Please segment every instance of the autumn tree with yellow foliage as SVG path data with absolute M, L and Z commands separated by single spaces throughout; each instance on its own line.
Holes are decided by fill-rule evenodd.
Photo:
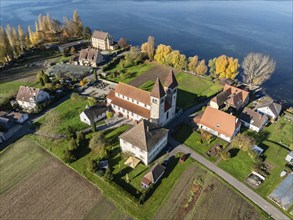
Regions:
M 155 59 L 158 63 L 163 64 L 167 64 L 167 56 L 172 52 L 172 48 L 171 47 L 166 45 L 161 44 L 157 46 L 156 53 L 154 57 L 154 61 Z
M 217 57 L 215 64 L 215 73 L 220 77 L 218 78 L 234 79 L 237 75 L 239 73 L 238 69 L 240 66 L 238 62 L 238 59 L 236 59 L 232 57 L 228 57 L 224 55 Z
M 204 59 L 200 61 L 197 66 L 195 70 L 196 74 L 203 75 L 205 75 L 207 72 L 208 68 L 205 63 L 205 60 Z

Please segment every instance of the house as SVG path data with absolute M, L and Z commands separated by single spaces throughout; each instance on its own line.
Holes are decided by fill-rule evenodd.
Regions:
M 141 181 L 141 185 L 144 189 L 148 188 L 151 184 L 154 184 L 161 178 L 165 171 L 165 167 L 157 163 L 156 163 L 147 174 L 143 177 Z
M 262 129 L 267 122 L 268 121 L 268 117 L 265 115 L 260 114 L 257 112 L 251 109 L 247 108 L 245 108 L 242 112 L 239 117 L 240 121 L 242 122 L 245 127 L 247 127 L 252 130 L 258 132 Z
M 21 124 L 27 120 L 28 118 L 28 114 L 16 112 L 12 112 L 8 114 L 8 117 L 10 117 L 14 119 L 16 123 Z
M 108 33 L 107 32 L 97 31 L 95 30 L 92 35 L 92 46 L 97 49 L 104 50 L 112 50 L 116 49 L 115 45 L 114 44 L 112 36 Z
M 279 115 L 282 109 L 282 105 L 279 104 L 272 101 L 268 101 L 257 107 L 257 112 L 262 113 L 260 114 L 264 114 L 271 118 L 275 120 Z
M 234 116 L 226 113 L 220 110 L 208 106 L 204 112 L 202 116 L 197 123 L 200 129 L 202 129 L 224 140 L 228 142 L 230 142 L 235 135 L 239 132 L 241 125 L 240 121 Z
M 145 165 L 147 165 L 154 160 L 161 150 L 167 145 L 168 137 L 168 129 L 163 128 L 153 123 L 143 119 L 136 125 L 132 128 L 125 132 L 119 136 L 120 145 L 123 152 L 128 152 L 132 153 L 135 157 L 140 159 Z
M 103 62 L 103 56 L 100 52 L 99 50 L 87 48 L 88 49 L 82 49 L 80 52 L 79 56 L 79 60 L 78 60 L 80 65 L 82 65 L 96 67 Z
M 20 86 L 16 98 L 17 103 L 24 109 L 30 110 L 35 108 L 37 105 L 50 99 L 50 97 L 48 93 L 43 90 L 36 88 L 25 86 Z
M 289 163 L 293 165 L 293 151 L 292 151 L 286 156 L 285 160 Z
M 80 115 L 80 118 L 81 122 L 85 123 L 91 126 L 93 122 L 95 123 L 102 119 L 106 117 L 106 113 L 108 110 L 108 108 L 104 105 L 94 105 L 96 106 L 89 107 L 84 110 Z
M 224 106 L 232 107 L 238 110 L 243 107 L 248 103 L 249 99 L 249 92 L 227 84 L 225 84 L 223 91 L 216 96 L 211 100 L 209 105 L 214 108 L 219 109 L 223 107 Z
M 163 86 L 160 81 L 161 80 L 157 79 L 151 92 L 146 91 L 121 82 L 115 87 L 115 90 L 111 90 L 107 97 L 107 105 L 110 105 L 115 112 L 138 122 L 142 119 L 150 120 L 152 122 L 161 126 L 163 126 L 175 117 L 176 110 L 177 92 L 178 83 L 172 70 L 171 70 L 167 76 Z

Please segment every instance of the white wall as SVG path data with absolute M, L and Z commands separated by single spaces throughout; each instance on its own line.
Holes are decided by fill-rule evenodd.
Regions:
M 209 104 L 212 108 L 219 109 L 219 107 L 216 102 L 212 101 L 211 100 Z
M 122 95 L 117 93 L 115 93 L 115 96 L 121 99 L 126 100 L 126 101 L 142 107 L 147 109 L 150 110 L 150 105 L 147 105 L 143 103 L 128 97 Z
M 120 145 L 123 152 L 128 152 L 126 151 L 133 153 L 135 157 L 136 157 L 142 161 L 145 165 L 148 165 L 148 159 L 147 152 L 144 151 L 139 148 L 136 147 L 120 138 Z
M 271 112 L 271 110 L 267 107 L 261 107 L 263 108 L 259 108 L 258 107 L 257 112 L 262 113 L 269 116 L 274 119 L 277 117 Z

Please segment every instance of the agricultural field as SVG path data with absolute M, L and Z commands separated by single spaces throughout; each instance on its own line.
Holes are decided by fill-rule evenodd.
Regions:
M 180 180 L 175 184 L 166 200 L 157 213 L 154 219 L 260 219 L 266 219 L 266 215 L 261 212 L 255 207 L 240 195 L 234 191 L 224 183 L 204 169 L 194 163 L 192 163 L 182 174 Z
M 129 219 L 129 217 L 119 210 L 109 201 L 103 196 L 100 190 L 88 182 L 82 177 L 53 157 L 37 145 L 28 139 L 22 138 L 14 144 L 10 146 L 0 154 L 0 174 L 1 178 L 0 201 L 0 219 L 81 219 L 85 218 L 94 219 L 100 218 L 105 219 L 109 219 L 113 218 L 120 219 Z

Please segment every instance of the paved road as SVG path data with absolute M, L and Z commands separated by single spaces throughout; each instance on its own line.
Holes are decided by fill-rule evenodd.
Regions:
M 241 182 L 206 159 L 188 147 L 176 141 L 174 138 L 170 137 L 169 139 L 169 143 L 174 147 L 175 147 L 171 153 L 173 155 L 177 153 L 177 152 L 190 153 L 190 157 L 191 157 L 219 176 L 227 182 L 253 202 L 272 217 L 272 218 L 280 220 L 288 220 L 290 219 L 277 208 L 245 185 Z

